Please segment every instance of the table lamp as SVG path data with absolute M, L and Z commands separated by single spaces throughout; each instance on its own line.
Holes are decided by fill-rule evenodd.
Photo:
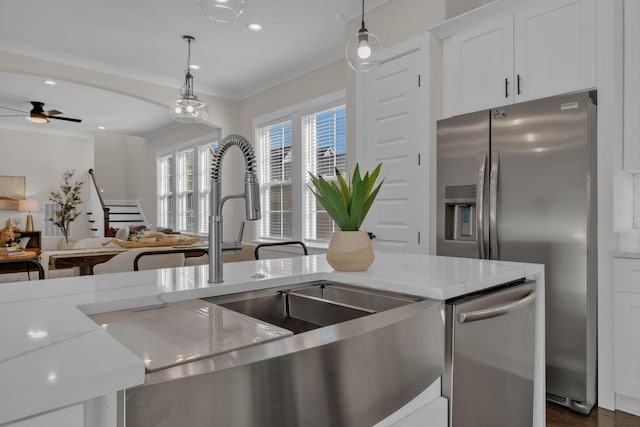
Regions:
M 27 211 L 28 213 L 26 222 L 25 231 L 34 231 L 33 223 L 33 219 L 31 213 L 33 211 L 39 211 L 40 207 L 38 200 L 34 199 L 19 200 L 18 211 Z

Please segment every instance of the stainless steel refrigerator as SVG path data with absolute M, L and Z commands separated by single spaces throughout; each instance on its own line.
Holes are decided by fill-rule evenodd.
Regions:
M 596 248 L 596 95 L 593 91 L 570 94 L 463 115 L 439 121 L 437 127 L 437 255 L 539 263 L 545 264 L 546 320 L 546 383 L 547 399 L 587 414 L 596 402 L 597 253 Z

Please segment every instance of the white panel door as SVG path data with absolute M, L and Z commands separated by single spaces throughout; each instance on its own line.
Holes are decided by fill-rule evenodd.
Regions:
M 596 87 L 596 63 L 595 59 L 596 37 L 596 9 L 595 0 L 548 0 L 534 5 L 515 14 L 515 103 Z
M 359 138 L 360 163 L 368 170 L 372 170 L 378 163 L 383 163 L 381 174 L 385 180 L 382 188 L 368 215 L 363 229 L 376 235 L 373 241 L 375 249 L 395 251 L 428 252 L 428 237 L 426 232 L 428 225 L 428 200 L 429 190 L 427 170 L 428 160 L 428 125 L 429 119 L 426 100 L 428 77 L 420 75 L 420 59 L 425 52 L 418 50 L 382 64 L 364 76 L 363 84 L 358 87 L 362 92 L 358 109 L 362 108 L 362 126 L 363 138 Z
M 497 20 L 494 24 L 451 36 L 443 42 L 444 79 L 444 116 L 448 117 L 513 103 L 513 15 Z

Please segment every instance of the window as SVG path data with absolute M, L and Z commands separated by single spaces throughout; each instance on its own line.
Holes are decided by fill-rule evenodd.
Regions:
M 195 231 L 194 226 L 193 185 L 193 172 L 195 160 L 194 155 L 194 149 L 192 148 L 177 152 L 177 174 L 176 178 L 177 190 L 177 229 L 188 231 Z
M 333 100 L 324 99 L 294 108 L 285 114 L 280 114 L 254 121 L 259 177 L 261 187 L 262 209 L 262 218 L 257 228 L 257 239 L 288 240 L 303 240 L 310 244 L 324 245 L 329 241 L 336 227 L 326 211 L 316 202 L 315 197 L 308 187 L 309 181 L 309 172 L 330 179 L 335 178 L 336 169 L 342 173 L 346 172 L 346 112 L 342 93 L 330 96 Z
M 159 195 L 158 209 L 159 215 L 158 222 L 161 226 L 173 228 L 174 227 L 173 216 L 173 185 L 174 155 L 166 155 L 159 158 L 158 178 L 159 182 L 158 197 Z
M 198 165 L 202 165 L 198 170 L 199 175 L 198 178 L 198 223 L 199 225 L 198 230 L 200 234 L 208 234 L 208 222 L 210 210 L 211 170 L 213 151 L 217 144 L 210 144 L 200 145 L 198 148 Z
M 262 237 L 279 238 L 292 238 L 292 154 L 291 131 L 291 120 L 265 127 L 260 129 L 260 157 L 261 161 L 259 169 L 260 175 L 263 216 L 260 227 Z
M 209 137 L 202 141 L 192 142 L 186 145 L 158 154 L 158 216 L 157 220 L 159 226 L 172 228 L 179 231 L 197 234 L 208 234 L 208 220 L 210 205 L 210 170 L 212 154 L 217 145 L 216 138 Z
M 344 105 L 324 111 L 303 117 L 303 125 L 306 149 L 305 186 L 305 213 L 304 218 L 305 232 L 304 237 L 306 241 L 329 241 L 337 226 L 318 202 L 308 186 L 310 184 L 309 173 L 322 176 L 326 179 L 335 179 L 337 170 L 344 175 L 346 171 L 346 113 Z

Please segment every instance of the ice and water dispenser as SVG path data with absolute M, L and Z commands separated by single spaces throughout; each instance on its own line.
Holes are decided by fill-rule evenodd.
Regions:
M 445 239 L 457 241 L 476 241 L 476 184 L 472 185 L 466 185 L 446 186 L 444 199 L 445 209 Z

